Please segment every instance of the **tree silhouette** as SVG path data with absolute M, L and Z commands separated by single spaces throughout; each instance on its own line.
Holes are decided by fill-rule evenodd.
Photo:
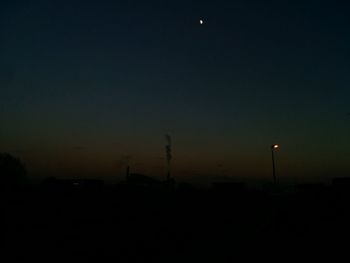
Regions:
M 19 158 L 17 158 L 7 153 L 0 153 L 0 184 L 3 185 L 13 185 L 21 183 L 25 179 L 26 175 L 26 169 L 24 165 Z

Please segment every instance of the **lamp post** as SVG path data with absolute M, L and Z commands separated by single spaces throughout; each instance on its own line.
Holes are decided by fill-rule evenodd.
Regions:
M 278 148 L 279 150 L 279 145 L 277 144 L 273 144 L 272 146 L 271 144 L 272 160 L 273 176 L 274 184 L 277 185 L 277 180 L 275 168 L 275 158 L 274 153 Z

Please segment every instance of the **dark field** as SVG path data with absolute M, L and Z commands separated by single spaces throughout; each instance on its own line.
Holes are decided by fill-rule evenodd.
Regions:
M 346 255 L 348 242 L 350 211 L 348 190 L 334 186 L 300 186 L 291 193 L 283 193 L 276 191 L 266 191 L 250 190 L 243 187 L 218 187 L 209 189 L 126 186 L 128 185 L 87 187 L 75 186 L 44 186 L 26 186 L 2 192 L 2 204 L 3 218 L 2 231 L 5 243 L 5 254 L 16 260 L 44 259 L 50 262 L 55 259 L 64 260 L 76 259 L 80 262 L 90 259 L 100 260 L 104 258 L 112 259 L 116 262 L 198 262 L 202 261 L 217 262 L 234 262 L 236 258 L 279 260 L 294 257 L 298 258 L 306 253 L 312 257 L 330 254 L 334 259 L 336 255 Z

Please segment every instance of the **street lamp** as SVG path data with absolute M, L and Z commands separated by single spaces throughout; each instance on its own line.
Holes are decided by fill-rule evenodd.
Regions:
M 279 149 L 280 146 L 277 144 L 273 144 L 272 146 L 271 144 L 272 160 L 273 176 L 274 184 L 277 185 L 277 181 L 275 167 L 275 161 L 274 152 L 278 149 Z

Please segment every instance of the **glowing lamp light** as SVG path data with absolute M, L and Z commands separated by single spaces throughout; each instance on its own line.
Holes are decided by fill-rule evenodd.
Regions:
M 276 151 L 279 147 L 279 145 L 278 144 L 275 144 L 271 145 L 272 161 L 272 167 L 273 175 L 274 185 L 277 185 L 277 180 L 275 168 L 275 149 Z
M 200 25 L 203 25 L 204 24 L 204 20 L 200 19 L 199 21 Z

